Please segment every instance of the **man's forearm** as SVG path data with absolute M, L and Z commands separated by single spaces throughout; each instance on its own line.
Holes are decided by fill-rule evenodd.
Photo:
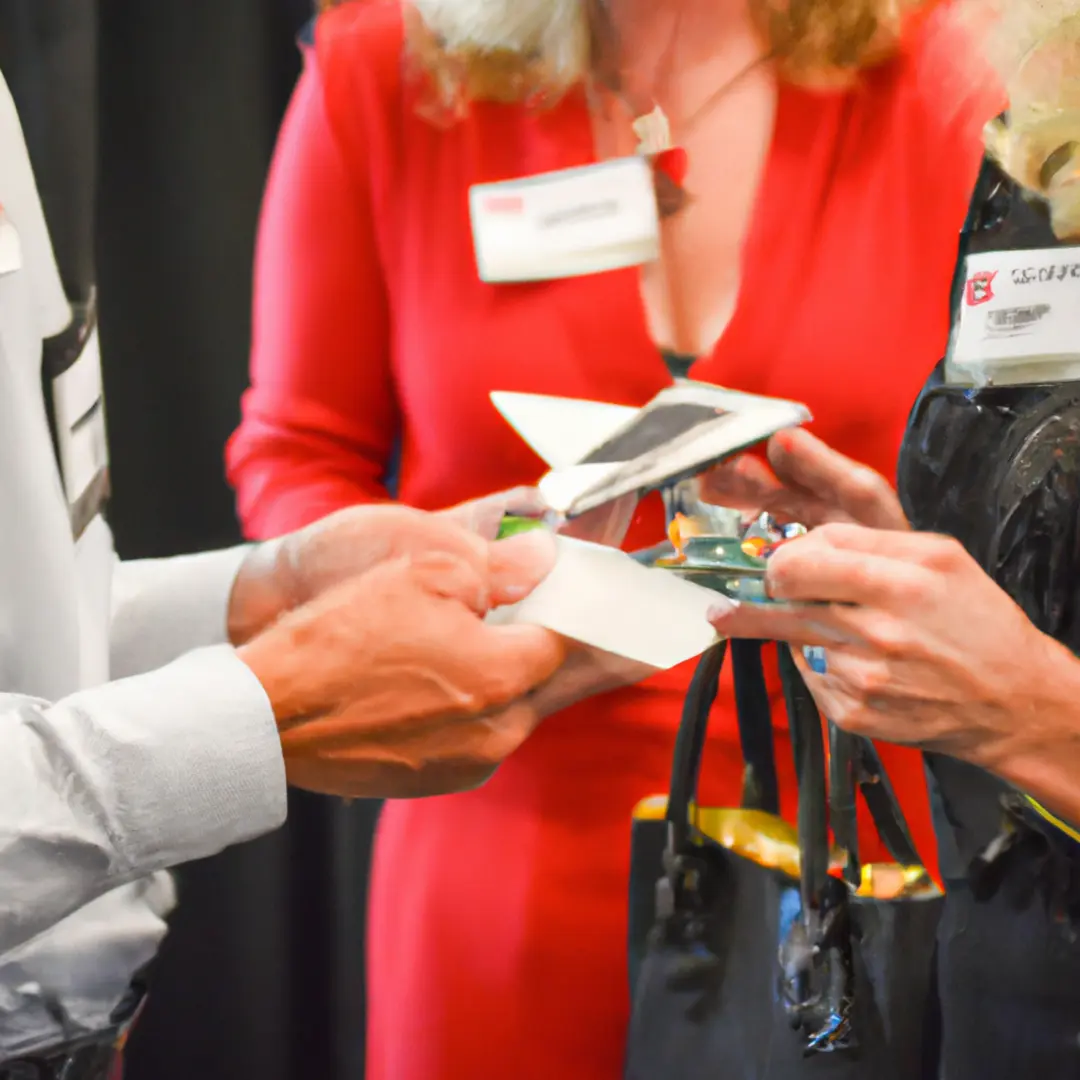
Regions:
M 9 951 L 110 889 L 151 872 L 208 855 L 281 825 L 286 811 L 285 776 L 279 738 L 269 702 L 260 684 L 231 648 L 195 651 L 161 670 L 77 693 L 53 704 L 15 694 L 0 694 L 0 831 L 7 839 L 0 849 L 0 954 Z

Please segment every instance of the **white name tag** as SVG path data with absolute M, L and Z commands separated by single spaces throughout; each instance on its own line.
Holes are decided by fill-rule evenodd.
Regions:
M 22 252 L 21 243 L 18 231 L 4 210 L 0 206 L 0 275 L 5 275 L 19 270 L 22 266 Z
M 480 278 L 487 283 L 535 281 L 572 277 L 641 265 L 659 257 L 659 219 L 651 166 L 637 155 L 583 167 L 493 184 L 476 185 L 470 189 L 470 208 L 475 252 Z
M 950 359 L 951 367 L 974 374 L 976 382 L 997 382 L 996 374 L 1019 368 L 1028 369 L 1080 358 L 1080 247 L 1060 247 L 1049 249 L 991 252 L 968 257 L 958 325 L 953 336 Z
M 100 351 L 96 322 L 77 359 L 65 372 L 53 379 L 53 397 L 59 454 L 64 486 L 70 506 L 74 508 L 108 466 L 108 455 L 105 423 Z

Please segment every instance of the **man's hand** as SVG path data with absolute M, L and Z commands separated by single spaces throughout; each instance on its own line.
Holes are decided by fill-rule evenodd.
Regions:
M 556 550 L 551 537 L 542 530 L 492 544 L 475 537 L 480 551 L 391 554 L 365 573 L 329 587 L 310 602 L 283 616 L 238 651 L 265 687 L 278 719 L 289 782 L 312 790 L 352 797 L 400 798 L 443 793 L 478 786 L 528 736 L 542 716 L 521 697 L 550 677 L 563 661 L 566 646 L 558 636 L 537 626 L 488 626 L 481 619 L 491 607 L 519 599 L 539 583 L 553 565 Z
M 482 571 L 487 565 L 488 539 L 494 539 L 503 513 L 530 514 L 542 512 L 543 505 L 534 489 L 522 488 L 462 504 L 441 512 L 431 513 L 391 503 L 346 508 L 290 535 L 255 546 L 239 572 L 231 597 L 228 619 L 229 638 L 234 645 L 245 642 L 284 613 L 302 605 L 332 587 L 389 559 L 439 553 L 449 554 Z
M 766 512 L 784 523 L 795 522 L 811 527 L 837 522 L 859 524 L 882 529 L 907 530 L 909 526 L 895 491 L 883 476 L 833 450 L 806 430 L 798 429 L 779 433 L 770 440 L 767 448 L 768 464 L 746 454 L 716 466 L 702 477 L 702 496 L 711 503 L 757 514 Z

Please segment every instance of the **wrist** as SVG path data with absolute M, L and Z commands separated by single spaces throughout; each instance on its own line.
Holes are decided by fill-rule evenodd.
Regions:
M 1032 665 L 1025 667 L 1025 678 L 1010 713 L 1011 727 L 986 744 L 971 760 L 1032 797 L 1052 811 L 1071 821 L 1080 820 L 1080 789 L 1075 781 L 1080 769 L 1080 660 L 1062 644 L 1040 633 L 1041 640 Z
M 298 669 L 295 660 L 297 653 L 294 636 L 284 626 L 268 634 L 259 634 L 237 648 L 236 655 L 250 670 L 262 686 L 271 706 L 276 723 L 282 728 L 311 715 L 314 711 L 304 672 Z
M 230 643 L 236 648 L 250 641 L 285 612 L 292 609 L 297 603 L 291 576 L 289 559 L 284 539 L 276 539 L 253 545 L 240 567 L 230 593 L 227 616 L 227 632 Z

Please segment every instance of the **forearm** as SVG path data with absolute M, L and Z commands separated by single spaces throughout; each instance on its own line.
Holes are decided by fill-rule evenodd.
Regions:
M 279 826 L 285 815 L 285 782 L 279 739 L 269 703 L 257 679 L 229 647 L 198 651 L 160 670 L 75 694 L 53 704 L 17 695 L 0 695 L 0 890 L 0 955 L 9 951 L 110 889 L 151 872 L 210 855 Z
M 1016 729 L 977 762 L 1027 794 L 1047 810 L 1072 825 L 1080 824 L 1080 659 L 1058 643 L 1046 637 L 1045 655 L 1038 671 L 1030 673 L 1027 706 Z

